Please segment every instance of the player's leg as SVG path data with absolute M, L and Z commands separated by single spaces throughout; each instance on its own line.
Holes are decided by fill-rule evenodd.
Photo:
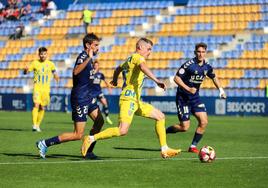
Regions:
M 198 148 L 197 150 L 197 145 L 200 141 L 202 138 L 205 131 L 206 127 L 208 123 L 207 113 L 205 112 L 198 112 L 194 113 L 194 114 L 198 121 L 198 126 L 196 130 L 190 147 L 188 151 L 190 152 L 199 153 Z
M 123 136 L 127 134 L 129 128 L 133 118 L 135 112 L 137 108 L 137 103 L 131 101 L 125 100 L 120 100 L 119 107 L 120 105 L 119 119 L 119 123 L 118 127 L 114 127 L 108 128 L 98 133 L 91 136 L 86 136 L 85 135 L 84 140 L 81 150 L 84 157 L 86 156 L 87 151 L 91 144 L 98 140 L 101 140 L 110 138 L 114 137 Z
M 184 101 L 182 97 L 177 97 L 176 102 L 177 107 L 177 111 L 179 122 L 179 123 L 168 127 L 166 130 L 167 135 L 168 133 L 185 132 L 189 129 L 190 125 L 190 112 L 188 104 Z
M 147 103 L 141 102 L 139 104 L 139 108 L 136 112 L 135 114 L 141 116 L 149 118 L 156 120 L 155 128 L 159 141 L 161 149 L 161 154 L 163 158 L 166 158 L 174 156 L 181 152 L 179 151 L 181 150 L 175 150 L 168 147 L 166 140 L 165 121 L 165 115 L 159 110 L 155 108 L 151 105 Z
M 89 135 L 93 135 L 99 133 L 104 124 L 104 120 L 101 112 L 98 107 L 92 111 L 88 114 L 91 119 L 92 119 L 94 123 L 89 133 Z M 95 146 L 96 142 L 93 142 L 88 149 L 86 156 L 87 159 L 98 159 L 98 158 L 93 152 L 93 150 Z M 88 143 L 86 140 L 83 140 L 83 142 L 86 141 Z M 87 137 L 86 139 L 88 139 Z
M 198 122 L 198 126 L 196 130 L 190 147 L 188 151 L 190 152 L 199 153 L 198 148 L 197 150 L 197 145 L 202 138 L 205 131 L 205 129 L 208 123 L 208 119 L 205 106 L 200 100 L 198 97 L 197 99 L 192 101 L 192 108 L 191 110 L 193 115 L 197 118 Z
M 99 98 L 99 99 L 103 106 L 103 111 L 106 117 L 106 120 L 110 125 L 113 124 L 113 123 L 109 117 L 109 112 L 108 103 L 106 99 L 103 94 L 102 92 L 102 94 Z
M 88 111 L 88 105 L 72 105 L 72 119 L 74 122 L 74 131 L 72 132 L 62 133 L 61 135 L 52 137 L 47 139 L 41 140 L 37 142 L 36 143 L 41 158 L 45 158 L 45 155 L 47 151 L 47 148 L 51 146 L 56 145 L 61 143 L 70 141 L 79 140 L 81 139 L 84 133 L 84 131 L 87 119 Z
M 58 136 L 56 136 L 46 139 L 41 140 L 35 143 L 39 151 L 40 157 L 44 159 L 47 151 L 47 148 L 51 146 L 60 144 L 65 142 L 79 140 L 81 139 L 84 133 L 86 122 L 74 122 L 74 130 L 73 132 L 69 132 L 63 133 Z
M 32 131 L 37 131 L 39 127 L 37 124 L 38 115 L 39 107 L 40 103 L 41 105 L 41 96 L 39 91 L 38 90 L 34 90 L 33 93 L 33 101 L 34 105 L 32 111 Z
M 40 132 L 41 132 L 41 130 L 40 126 L 42 121 L 44 117 L 45 111 L 45 107 L 41 105 L 39 105 L 39 111 L 38 112 L 36 126 L 37 124 L 37 131 Z
M 39 129 L 39 131 L 41 131 L 40 126 L 42 121 L 44 117 L 45 111 L 45 106 L 49 105 L 50 101 L 50 97 L 49 92 L 45 91 L 39 94 L 41 94 L 41 102 L 39 108 L 37 119 L 37 126 Z

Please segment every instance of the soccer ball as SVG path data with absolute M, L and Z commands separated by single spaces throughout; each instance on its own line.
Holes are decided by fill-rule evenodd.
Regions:
M 206 163 L 211 163 L 214 159 L 215 161 L 216 155 L 215 150 L 210 146 L 204 146 L 200 149 L 199 156 L 200 161 Z

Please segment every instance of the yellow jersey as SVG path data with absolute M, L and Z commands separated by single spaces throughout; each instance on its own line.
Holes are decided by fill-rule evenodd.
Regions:
M 38 60 L 36 60 L 32 62 L 31 63 L 28 70 L 29 72 L 34 71 L 34 90 L 37 90 L 35 89 L 50 91 L 50 84 L 51 78 L 53 74 L 56 70 L 54 63 L 48 60 L 43 61 L 45 62 L 41 62 Z
M 129 99 L 134 100 L 136 101 L 140 99 L 142 89 L 144 78 L 144 74 L 141 70 L 139 66 L 141 63 L 145 63 L 145 58 L 139 54 L 138 53 L 134 53 L 123 63 L 119 66 L 123 69 L 123 76 L 124 82 L 123 89 L 121 93 L 120 99 Z

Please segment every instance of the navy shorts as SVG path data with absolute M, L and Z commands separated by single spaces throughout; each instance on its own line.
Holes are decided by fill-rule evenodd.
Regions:
M 193 114 L 197 112 L 206 112 L 206 108 L 204 103 L 201 101 L 199 96 L 195 96 L 194 98 L 189 98 L 188 96 L 178 95 L 176 97 L 176 102 L 178 117 L 180 121 L 186 121 L 190 120 L 190 112 Z
M 96 99 L 94 98 L 92 98 L 90 102 L 81 104 L 73 104 L 72 102 L 72 120 L 75 122 L 85 122 L 87 121 L 87 117 L 89 113 L 90 114 L 93 111 L 98 108 L 98 106 L 96 102 Z

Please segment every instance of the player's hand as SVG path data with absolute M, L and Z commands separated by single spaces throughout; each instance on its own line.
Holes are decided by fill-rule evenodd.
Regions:
M 116 87 L 118 83 L 117 82 L 112 80 L 111 82 L 110 80 L 110 85 L 114 87 Z
M 189 91 L 191 94 L 195 94 L 197 90 L 196 88 L 192 87 L 190 89 L 189 87 Z
M 91 48 L 87 48 L 86 51 L 90 58 L 93 58 L 93 49 Z
M 224 92 L 221 96 L 220 94 L 220 98 L 226 99 L 227 97 L 225 93 Z
M 23 71 L 24 74 L 27 74 L 29 69 L 28 66 L 29 65 L 26 65 Z
M 227 98 L 226 94 L 222 88 L 218 89 L 220 90 L 220 98 L 226 99 Z
M 166 86 L 165 83 L 161 82 L 159 82 L 157 83 L 158 87 L 159 87 L 165 90 L 166 90 Z

